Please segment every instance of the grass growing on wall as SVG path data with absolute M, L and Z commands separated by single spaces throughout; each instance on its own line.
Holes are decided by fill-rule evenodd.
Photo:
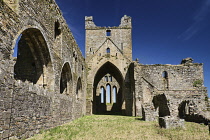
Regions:
M 121 139 L 152 140 L 206 140 L 210 139 L 208 130 L 208 126 L 203 125 L 194 123 L 186 122 L 185 124 L 185 128 L 167 129 L 163 129 L 159 128 L 157 122 L 146 122 L 139 119 L 135 117 L 103 115 L 95 115 L 91 116 L 86 116 L 74 121 L 61 126 L 59 126 L 50 130 L 46 131 L 31 138 L 28 140 L 72 140 L 70 139 L 79 140 L 81 139 L 86 140 L 112 140 Z

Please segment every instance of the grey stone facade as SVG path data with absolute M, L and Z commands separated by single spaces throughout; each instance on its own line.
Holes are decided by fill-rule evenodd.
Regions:
M 82 54 L 57 5 L 53 0 L 41 0 L 29 1 L 21 0 L 12 2 L 6 0 L 0 2 L 0 65 L 0 125 L 0 139 L 6 139 L 10 137 L 25 138 L 37 133 L 41 130 L 51 128 L 73 120 L 84 115 L 86 111 L 86 65 Z M 17 58 L 13 56 L 15 45 L 19 38 Z M 14 10 L 13 4 L 17 5 Z
M 0 107 L 0 139 L 17 138 L 26 138 L 31 136 L 43 129 L 48 129 L 76 119 L 84 115 L 97 114 L 120 114 L 132 116 L 141 116 L 147 121 L 159 121 L 160 126 L 167 128 L 179 127 L 184 125 L 184 120 L 197 122 L 208 123 L 209 113 L 207 110 L 208 102 L 207 91 L 203 84 L 203 65 L 194 63 L 191 58 L 183 59 L 180 65 L 144 65 L 140 64 L 136 61 L 132 61 L 132 30 L 131 17 L 127 16 L 122 17 L 119 27 L 97 27 L 93 21 L 93 17 L 85 17 L 86 39 L 86 57 L 85 60 L 67 24 L 54 0 L 36 0 L 32 1 L 26 0 L 1 0 L 0 3 Z M 17 56 L 13 57 L 14 49 L 16 45 L 17 49 Z

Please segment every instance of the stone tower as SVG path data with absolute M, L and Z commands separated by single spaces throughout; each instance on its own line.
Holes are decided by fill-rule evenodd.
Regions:
M 88 68 L 88 84 L 87 107 L 87 114 L 109 112 L 114 113 L 118 112 L 132 115 L 132 101 L 133 96 L 131 90 L 132 90 L 130 80 L 132 76 L 130 72 L 132 59 L 132 44 L 131 31 L 132 27 L 131 22 L 131 17 L 125 15 L 121 19 L 121 24 L 117 27 L 100 27 L 95 25 L 93 21 L 93 16 L 85 17 L 86 39 L 86 61 Z

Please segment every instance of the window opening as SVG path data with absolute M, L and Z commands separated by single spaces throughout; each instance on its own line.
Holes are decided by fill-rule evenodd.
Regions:
M 113 101 L 111 102 L 116 103 L 117 90 L 117 89 L 114 85 L 113 90 Z
M 112 82 L 112 76 L 109 76 L 109 81 Z
M 106 103 L 111 103 L 111 86 L 108 84 L 107 83 L 106 90 Z
M 14 49 L 13 57 L 17 57 L 18 55 L 18 44 L 21 38 L 22 34 L 20 34 L 17 39 Z
M 55 23 L 55 36 L 54 34 L 55 38 L 61 34 L 61 29 L 60 24 L 57 20 Z
M 106 30 L 106 36 L 111 36 L 111 30 Z
M 72 78 L 71 75 L 70 67 L 68 63 L 65 63 L 65 64 L 62 69 L 60 81 L 60 93 L 63 94 L 61 93 L 70 94 L 70 88 L 69 90 L 71 81 Z
M 164 86 L 164 89 L 168 89 L 169 87 L 168 78 L 168 74 L 165 70 L 162 74 Z
M 104 103 L 104 87 L 101 87 L 100 93 L 101 99 L 101 103 Z
M 80 95 L 81 97 L 82 89 L 82 85 L 80 77 L 77 82 L 76 95 L 76 97 L 78 100 Z
M 110 51 L 110 48 L 107 48 L 106 50 L 106 54 L 107 52 L 109 55 Z
M 166 79 L 168 78 L 168 74 L 165 70 L 162 74 L 162 77 Z
M 108 76 L 105 76 L 105 82 L 108 82 Z

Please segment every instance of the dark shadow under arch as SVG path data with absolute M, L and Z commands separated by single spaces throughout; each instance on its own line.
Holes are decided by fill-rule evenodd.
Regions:
M 16 80 L 27 81 L 40 85 L 44 87 L 49 87 L 54 85 L 53 70 L 50 54 L 47 44 L 40 30 L 33 28 L 29 28 L 22 32 L 19 39 L 16 41 L 18 41 L 17 46 L 17 55 L 16 62 L 14 66 L 14 77 Z
M 68 62 L 66 63 L 65 63 L 62 69 L 60 81 L 60 93 L 64 93 L 69 95 L 70 93 L 71 95 L 73 87 L 72 80 L 72 76 L 70 66 Z
M 170 112 L 167 102 L 168 102 L 166 97 L 165 94 L 159 94 L 161 95 L 154 96 L 153 100 L 152 101 L 155 108 L 156 109 L 158 109 L 158 113 L 159 117 L 170 116 Z
M 185 119 L 185 121 L 192 122 L 201 123 L 205 123 L 203 124 L 208 125 L 209 121 L 207 118 L 204 118 L 206 117 L 196 112 L 193 111 L 196 110 L 197 105 L 196 105 L 194 101 L 190 100 L 186 100 L 184 101 L 183 101 L 180 103 L 178 108 L 179 112 L 179 116 L 181 119 Z
M 77 81 L 76 94 L 78 100 L 81 96 L 82 92 L 82 82 L 80 76 Z

